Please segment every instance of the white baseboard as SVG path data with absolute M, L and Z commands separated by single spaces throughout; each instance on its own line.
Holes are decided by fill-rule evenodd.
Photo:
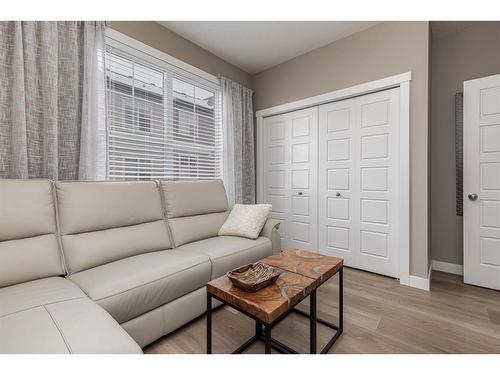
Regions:
M 411 275 L 409 277 L 409 286 L 427 291 L 430 291 L 430 283 L 433 266 L 433 265 L 432 261 L 429 267 L 427 278 L 420 277 Z
M 463 275 L 463 265 L 445 262 L 434 260 L 432 260 L 432 265 L 434 270 L 459 275 Z

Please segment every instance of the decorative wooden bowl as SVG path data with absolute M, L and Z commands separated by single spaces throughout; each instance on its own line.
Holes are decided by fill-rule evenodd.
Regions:
M 260 263 L 253 263 L 238 268 L 227 273 L 227 276 L 235 286 L 247 292 L 255 292 L 275 282 L 282 273 L 282 271 L 274 267 Z

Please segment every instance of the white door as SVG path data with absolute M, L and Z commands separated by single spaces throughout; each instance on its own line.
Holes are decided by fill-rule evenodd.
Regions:
M 319 252 L 343 258 L 346 265 L 398 278 L 398 210 L 399 98 L 399 89 L 393 89 L 319 106 Z
M 500 75 L 464 82 L 464 130 L 463 134 L 464 160 L 463 182 L 464 188 L 464 282 L 480 286 L 496 289 L 500 289 Z
M 318 121 L 317 112 L 319 108 L 315 107 L 266 118 L 264 120 L 264 202 L 272 204 L 272 218 L 281 222 L 280 230 L 283 248 L 289 247 L 307 249 L 317 251 L 317 126 Z

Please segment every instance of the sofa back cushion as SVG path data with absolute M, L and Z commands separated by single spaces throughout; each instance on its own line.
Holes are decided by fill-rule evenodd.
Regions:
M 64 274 L 64 270 L 56 233 L 56 215 L 52 187 L 52 183 L 48 180 L 0 180 L 0 287 L 11 285 L 27 281 Z
M 161 185 L 165 203 L 168 222 L 174 243 L 176 247 L 181 245 L 199 240 L 217 236 L 220 228 L 225 221 L 229 213 L 227 198 L 222 180 L 197 180 L 195 181 L 161 181 Z
M 167 227 L 163 217 L 161 197 L 157 183 L 153 181 L 137 182 L 104 182 L 56 182 L 56 188 L 62 245 L 67 267 L 70 274 L 127 257 L 149 252 L 167 249 L 172 247 Z

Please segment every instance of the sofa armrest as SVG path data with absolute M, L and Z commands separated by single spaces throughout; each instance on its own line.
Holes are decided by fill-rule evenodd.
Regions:
M 281 223 L 276 220 L 269 218 L 266 222 L 262 230 L 260 235 L 269 238 L 271 241 L 273 254 L 279 254 L 281 251 L 281 243 L 280 234 L 278 231 Z

